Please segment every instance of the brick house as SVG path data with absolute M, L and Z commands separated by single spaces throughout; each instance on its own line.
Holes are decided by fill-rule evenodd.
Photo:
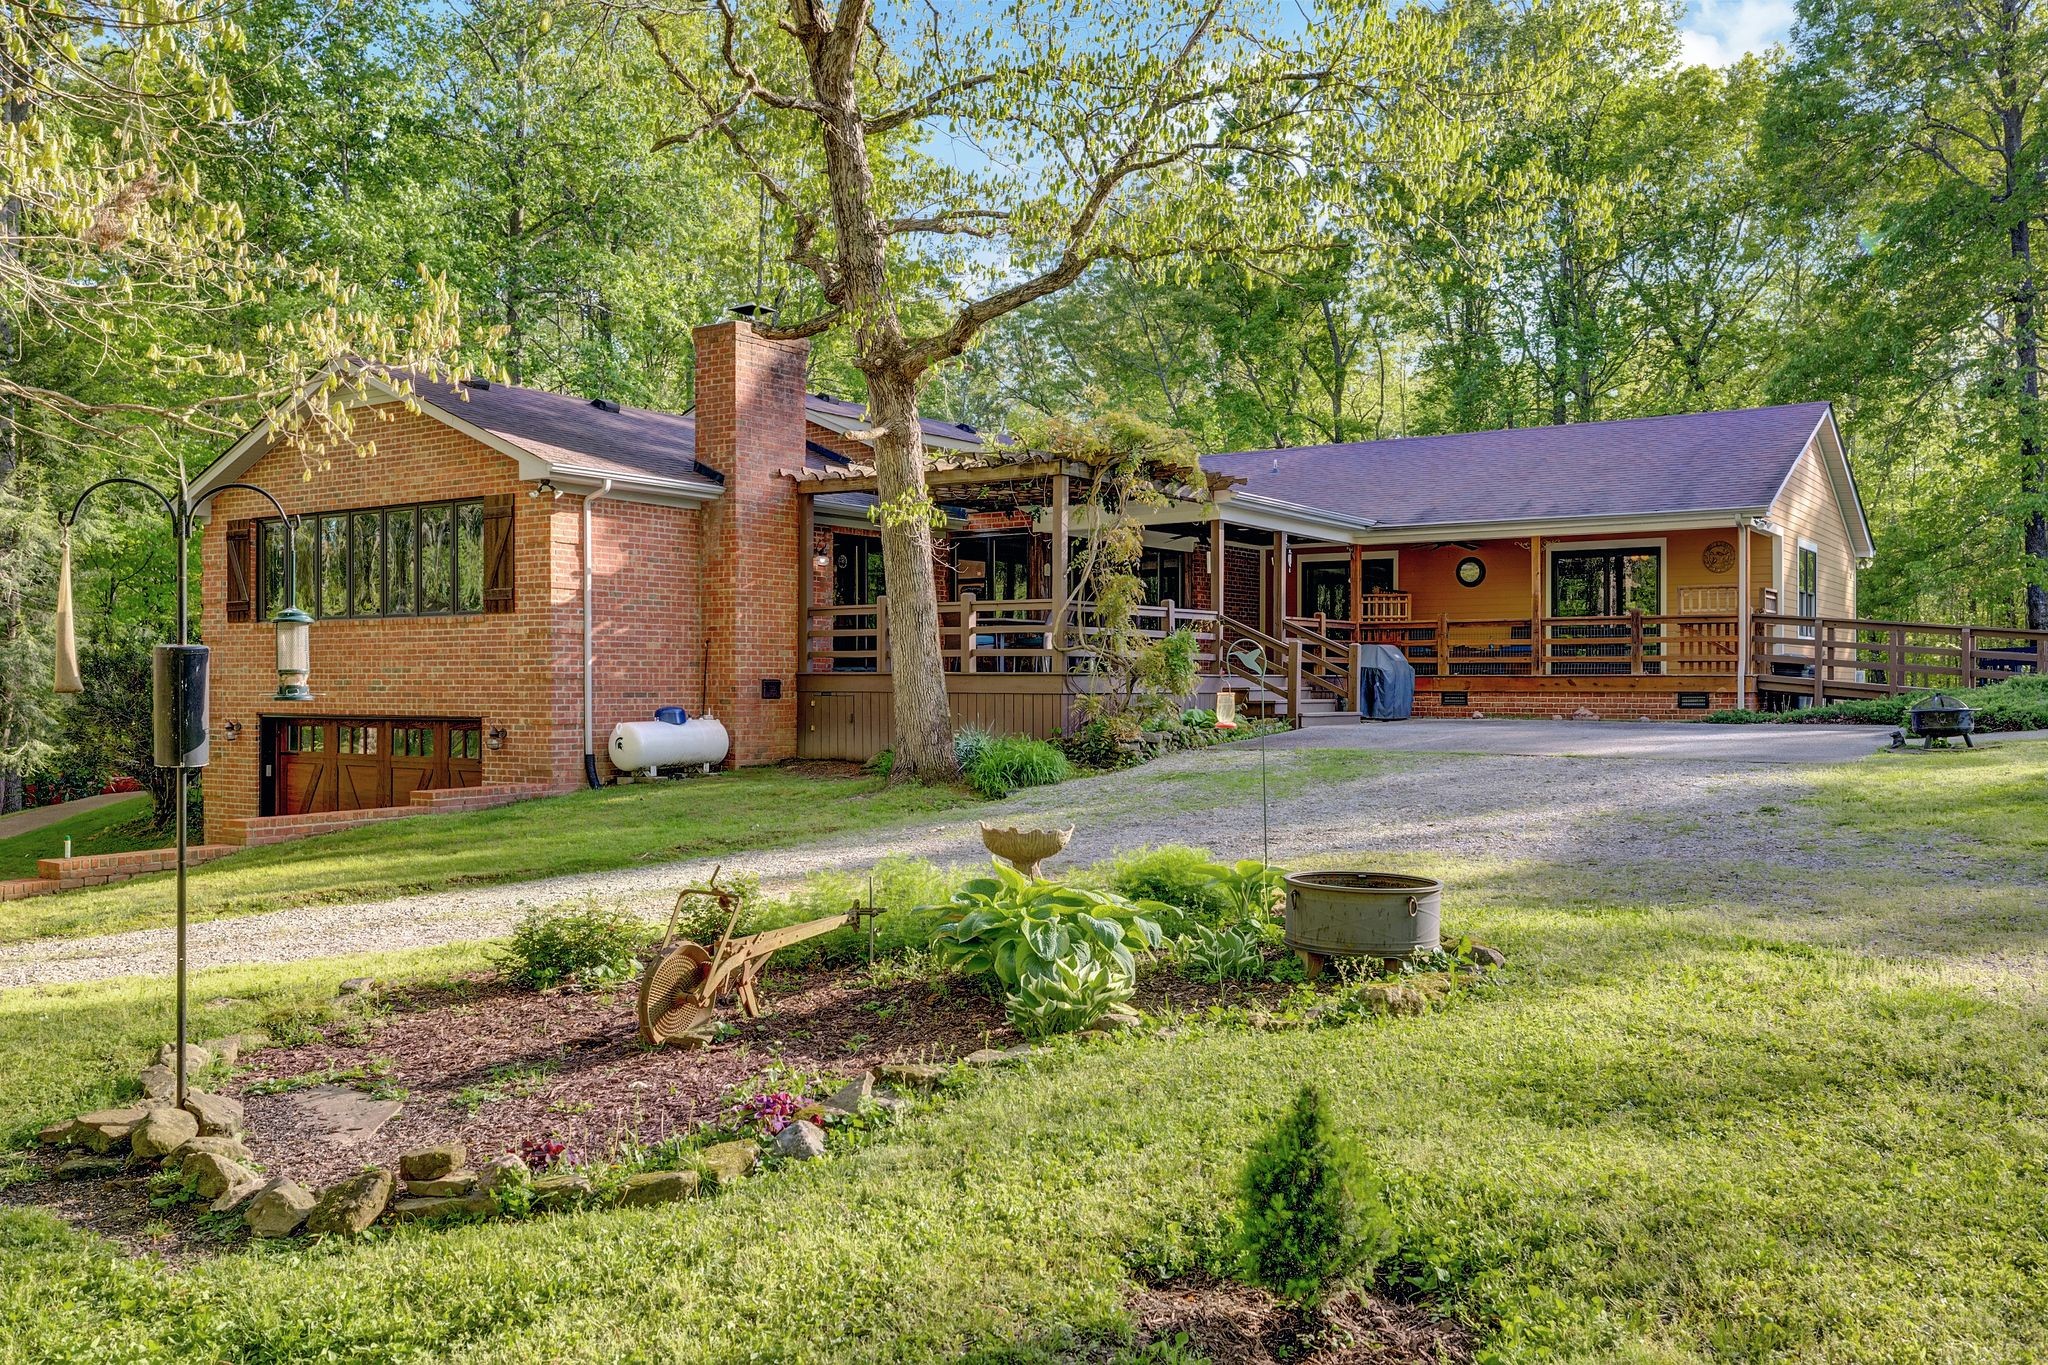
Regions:
M 805 391 L 806 349 L 729 321 L 697 329 L 697 407 L 680 415 L 484 382 L 418 385 L 411 412 L 396 391 L 373 386 L 357 416 L 357 447 L 302 452 L 260 427 L 235 444 L 194 485 L 254 481 L 305 518 L 295 545 L 256 496 L 231 489 L 214 501 L 203 539 L 203 637 L 213 649 L 214 758 L 206 779 L 208 840 L 238 840 L 261 817 L 481 801 L 608 780 L 611 727 L 671 704 L 718 716 L 732 733 L 732 762 L 758 765 L 798 756 L 865 758 L 888 742 L 889 652 L 864 414 L 857 403 Z M 1419 712 L 1666 714 L 1694 702 L 1751 699 L 1770 685 L 1763 640 L 1801 638 L 1790 616 L 1850 615 L 1869 536 L 1827 404 L 1210 457 L 1208 489 L 1181 489 L 1145 530 L 1149 628 L 1194 630 L 1202 644 L 1205 694 L 1225 684 L 1300 724 L 1357 719 L 1363 647 L 1391 645 L 1416 665 Z M 934 494 L 948 517 L 933 568 L 956 716 L 1003 730 L 1057 732 L 1086 676 L 1087 603 L 1058 601 L 1084 472 L 928 419 Z M 299 604 L 314 613 L 312 702 L 277 702 L 269 615 L 282 604 L 286 554 L 296 555 Z M 1236 679 L 1219 645 L 1256 638 L 1264 668 Z

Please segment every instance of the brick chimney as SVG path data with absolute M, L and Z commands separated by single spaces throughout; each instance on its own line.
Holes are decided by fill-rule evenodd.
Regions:
M 730 320 L 694 329 L 697 459 L 724 474 L 724 495 L 706 506 L 703 526 L 703 615 L 709 640 L 706 694 L 709 711 L 729 727 L 735 764 L 762 764 L 795 756 L 799 573 L 808 571 L 808 552 L 797 545 L 797 507 L 793 484 L 779 472 L 801 465 L 805 446 L 804 386 L 808 342 L 762 339 L 745 320 Z

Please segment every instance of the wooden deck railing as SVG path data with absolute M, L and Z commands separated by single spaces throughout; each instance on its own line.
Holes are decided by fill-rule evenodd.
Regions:
M 1809 695 L 1816 699 L 1888 696 L 1930 689 L 1959 690 L 1994 683 L 2019 674 L 2048 674 L 2048 631 L 1842 618 L 1779 615 L 1756 616 L 1753 623 L 1752 664 L 1758 690 Z

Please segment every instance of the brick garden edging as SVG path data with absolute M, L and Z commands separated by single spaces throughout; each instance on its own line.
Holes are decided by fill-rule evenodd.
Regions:
M 503 783 L 476 787 L 415 791 L 408 805 L 350 811 L 229 819 L 223 826 L 226 842 L 189 846 L 188 866 L 195 866 L 249 847 L 265 846 L 387 820 L 426 814 L 484 810 L 547 794 L 546 785 L 538 783 Z M 38 860 L 38 877 L 0 881 L 0 902 L 115 882 L 176 868 L 176 848 L 156 849 Z

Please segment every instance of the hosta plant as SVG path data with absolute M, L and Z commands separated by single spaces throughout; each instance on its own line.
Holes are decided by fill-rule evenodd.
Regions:
M 1183 973 L 1192 979 L 1210 982 L 1254 979 L 1264 974 L 1265 966 L 1263 949 L 1267 936 L 1264 927 L 1254 922 L 1246 922 L 1226 929 L 1218 929 L 1199 924 L 1191 925 L 1191 932 L 1176 939 L 1175 954 Z
M 1213 866 L 1209 885 L 1227 900 L 1236 918 L 1263 920 L 1277 910 L 1285 889 L 1284 870 L 1250 859 Z
M 1048 974 L 1055 964 L 1067 961 L 1083 951 L 1126 984 L 1136 977 L 1136 954 L 1159 948 L 1163 936 L 1151 914 L 1168 909 L 1151 902 L 1133 902 L 1115 893 L 1031 879 L 992 859 L 995 876 L 968 880 L 941 910 L 948 915 L 931 942 L 944 963 L 969 973 L 993 973 L 1006 992 L 1014 992 L 1025 977 Z
M 1088 1027 L 1131 998 L 1134 982 L 1105 962 L 1097 960 L 1085 944 L 1079 944 L 1073 951 L 1044 970 L 1027 973 L 1006 996 L 1006 1011 L 1012 1025 L 1025 1036 L 1035 1040 Z

